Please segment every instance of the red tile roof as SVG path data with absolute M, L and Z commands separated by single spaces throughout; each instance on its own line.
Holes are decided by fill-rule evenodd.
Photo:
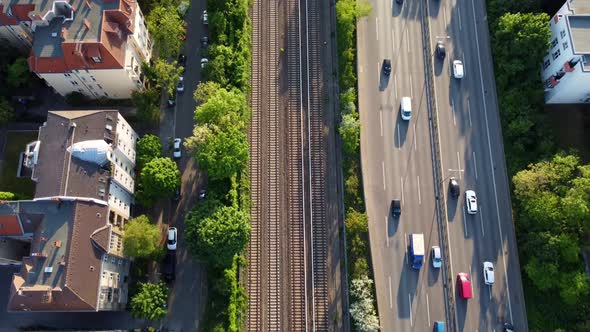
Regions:
M 23 231 L 17 216 L 15 215 L 0 215 L 0 236 L 18 236 L 23 235 Z

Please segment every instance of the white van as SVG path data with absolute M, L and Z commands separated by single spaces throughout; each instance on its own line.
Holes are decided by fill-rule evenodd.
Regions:
M 401 118 L 404 120 L 409 121 L 411 118 L 412 109 L 411 102 L 411 98 L 409 97 L 402 97 L 401 102 Z

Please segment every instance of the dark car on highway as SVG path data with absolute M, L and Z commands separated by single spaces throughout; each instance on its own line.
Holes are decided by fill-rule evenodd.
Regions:
M 443 41 L 438 40 L 436 46 L 436 54 L 437 58 L 441 59 L 441 60 L 445 58 L 446 54 L 446 50 Z
M 389 76 L 391 72 L 391 60 L 389 59 L 384 59 L 382 67 L 383 73 L 385 76 Z
M 456 199 L 459 197 L 460 193 L 460 187 L 458 182 L 456 178 L 452 177 L 451 177 L 449 181 L 449 192 L 451 197 L 455 199 Z
M 401 201 L 398 199 L 393 199 L 391 202 L 391 206 L 390 206 L 392 218 L 398 218 L 401 214 Z

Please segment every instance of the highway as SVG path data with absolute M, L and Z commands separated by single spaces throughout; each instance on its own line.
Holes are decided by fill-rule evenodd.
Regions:
M 513 322 L 517 331 L 528 331 L 511 210 L 508 182 L 505 165 L 484 3 L 467 0 L 448 0 L 404 1 L 403 5 L 390 1 L 372 1 L 373 12 L 360 20 L 358 27 L 359 106 L 361 118 L 361 143 L 364 187 L 366 199 L 380 320 L 383 331 L 428 331 L 435 320 L 448 320 L 451 313 L 457 324 L 456 331 L 501 331 L 503 322 Z M 418 273 L 407 266 L 406 253 L 408 233 L 424 233 L 427 251 L 434 245 L 439 245 L 445 236 L 449 242 L 447 272 L 453 279 L 447 286 L 452 288 L 453 297 L 448 301 L 443 288 L 443 272 L 432 268 L 429 253 L 424 267 Z M 472 277 L 473 298 L 467 301 L 460 298 L 454 281 L 458 272 L 468 272 Z M 476 190 L 480 211 L 475 215 L 468 215 L 465 208 L 464 193 L 466 189 Z M 399 108 L 401 96 L 412 96 L 413 115 L 409 123 L 400 119 Z M 483 261 L 491 261 L 495 268 L 495 285 L 483 285 Z M 431 57 L 434 88 L 434 96 L 428 96 L 424 62 L 426 57 Z M 450 177 L 457 177 L 462 188 L 458 201 L 448 197 L 447 184 Z M 399 220 L 388 218 L 391 198 L 402 198 L 402 214 Z M 451 65 L 454 59 L 463 60 L 466 75 L 460 80 L 452 78 Z M 438 40 L 443 40 L 447 51 L 444 61 L 434 58 L 433 50 Z M 444 215 L 438 220 L 434 185 L 442 185 L 441 205 Z M 384 58 L 392 59 L 392 72 L 388 80 L 382 74 L 381 65 Z M 435 117 L 429 122 L 428 97 L 433 99 Z M 439 145 L 440 159 L 433 159 L 433 143 Z M 439 167 L 441 173 L 434 184 L 434 167 Z M 422 35 L 428 31 L 429 45 L 424 45 Z M 431 125 L 438 129 L 431 138 Z M 429 30 L 424 29 L 423 22 L 428 22 Z M 446 223 L 446 228 L 439 227 L 438 222 Z M 456 309 L 449 311 L 447 305 L 451 305 Z

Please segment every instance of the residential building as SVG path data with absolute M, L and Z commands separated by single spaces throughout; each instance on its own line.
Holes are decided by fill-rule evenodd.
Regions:
M 544 82 L 545 100 L 547 104 L 590 103 L 590 0 L 566 0 L 566 2 L 552 18 L 550 22 L 551 34 L 551 43 L 549 51 L 543 60 L 542 71 L 542 78 Z
M 152 45 L 143 15 L 137 2 L 132 0 L 0 0 L 0 37 L 19 47 L 30 49 L 29 68 L 62 96 L 76 91 L 93 98 L 104 97 L 119 99 L 129 98 L 133 90 L 141 90 L 145 87 L 140 63 L 150 61 Z
M 120 114 L 116 111 L 50 111 L 46 122 L 40 127 L 38 140 L 28 144 L 24 153 L 23 163 L 36 185 L 34 200 L 0 202 L 0 239 L 10 239 L 30 244 L 30 252 L 22 258 L 21 270 L 13 276 L 8 307 L 11 311 L 87 311 L 122 310 L 126 306 L 129 269 L 129 261 L 123 254 L 123 235 L 124 225 L 130 217 L 130 207 L 133 203 L 135 156 L 135 145 L 139 137 Z

